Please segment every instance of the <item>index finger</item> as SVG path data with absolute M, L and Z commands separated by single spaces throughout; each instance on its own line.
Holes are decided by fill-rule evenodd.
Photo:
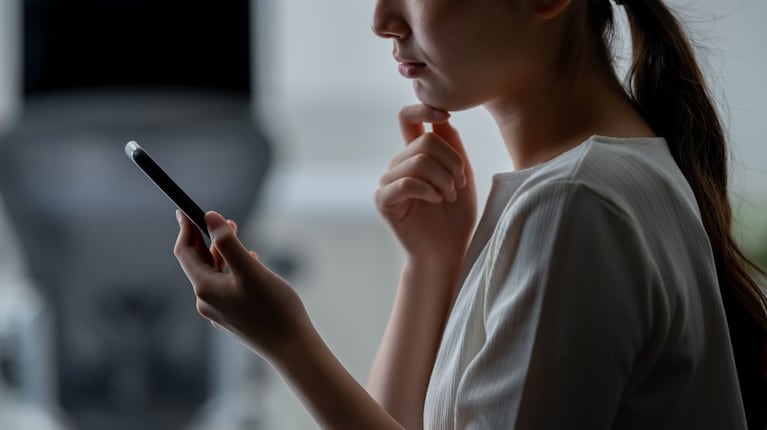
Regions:
M 205 214 L 205 220 L 211 235 L 214 245 L 229 268 L 234 272 L 243 272 L 248 271 L 255 266 L 262 265 L 252 255 L 236 235 L 236 233 L 231 224 L 227 223 L 224 217 L 215 211 L 210 211 Z
M 424 123 L 438 123 L 446 121 L 451 116 L 448 112 L 430 107 L 424 104 L 408 105 L 401 109 L 399 113 L 399 122 L 402 134 L 406 144 L 408 144 L 425 133 Z
M 176 242 L 174 246 L 174 253 L 182 269 L 190 280 L 197 279 L 206 274 L 213 272 L 212 259 L 210 255 L 199 231 L 185 215 L 177 215 L 180 227 Z

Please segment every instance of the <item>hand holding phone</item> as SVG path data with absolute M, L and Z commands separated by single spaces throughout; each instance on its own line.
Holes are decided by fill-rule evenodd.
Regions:
M 210 238 L 204 218 L 205 213 L 166 173 L 135 141 L 130 141 L 125 146 L 125 153 L 165 194 L 199 229 L 209 240 Z

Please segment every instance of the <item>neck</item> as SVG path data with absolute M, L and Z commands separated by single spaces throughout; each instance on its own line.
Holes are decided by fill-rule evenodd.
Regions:
M 542 78 L 528 85 L 523 92 L 495 100 L 485 105 L 497 123 L 516 170 L 527 168 L 551 159 L 586 140 L 593 135 L 624 137 L 654 136 L 653 132 L 635 109 L 618 81 L 612 73 L 592 70 L 570 80 L 559 77 Z

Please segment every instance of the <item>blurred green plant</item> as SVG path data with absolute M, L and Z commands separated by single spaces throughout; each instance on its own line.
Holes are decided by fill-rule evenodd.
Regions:
M 757 263 L 763 270 L 767 270 L 767 240 L 764 240 L 762 248 L 758 249 L 750 256 L 756 264 Z
M 737 198 L 732 201 L 734 214 L 734 236 L 740 245 L 746 255 L 750 259 L 764 270 L 767 271 L 767 208 L 767 201 L 763 202 L 750 199 Z M 763 289 L 767 289 L 767 280 L 762 277 L 759 281 Z

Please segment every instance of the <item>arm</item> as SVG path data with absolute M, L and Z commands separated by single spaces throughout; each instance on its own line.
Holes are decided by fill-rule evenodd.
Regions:
M 188 218 L 178 213 L 180 229 L 174 252 L 194 289 L 199 313 L 212 322 L 214 326 L 228 333 L 266 359 L 280 372 L 324 429 L 398 429 L 402 428 L 386 411 L 382 409 L 340 364 L 315 330 L 298 295 L 286 282 L 267 268 L 238 240 L 232 227 L 218 213 L 207 213 L 206 218 L 213 244 L 209 255 L 199 231 Z
M 395 297 L 394 306 L 369 378 L 368 390 L 379 403 L 409 429 L 417 429 L 423 427 L 423 408 L 427 387 L 453 294 L 446 294 L 456 282 L 458 264 L 435 264 L 431 265 L 406 262 L 402 270 L 400 284 Z
M 497 248 L 499 252 L 488 268 L 484 315 L 485 343 L 467 367 L 460 383 L 461 391 L 455 407 L 458 428 L 512 428 L 520 430 L 565 428 L 608 429 L 615 425 L 616 414 L 628 389 L 633 366 L 640 350 L 650 362 L 657 349 L 649 342 L 653 325 L 661 325 L 664 318 L 663 303 L 650 303 L 658 286 L 653 264 L 633 221 L 623 212 L 584 186 L 568 183 L 556 183 L 531 193 L 509 216 L 508 228 Z
M 262 356 L 279 370 L 323 427 L 333 429 L 384 429 L 401 427 L 341 366 L 316 332 L 299 297 L 289 284 L 268 269 L 237 239 L 234 228 L 216 213 L 207 213 L 206 220 L 213 243 L 209 254 L 199 232 L 187 218 L 177 213 L 181 229 L 173 252 L 193 286 L 200 314 Z M 447 122 L 447 114 L 435 115 L 430 108 L 420 105 L 403 110 L 418 118 L 418 125 L 408 124 L 408 135 L 423 133 L 423 117 L 444 122 L 434 127 L 435 133 L 423 134 L 418 144 L 410 145 L 388 174 L 387 182 L 377 194 L 377 203 L 404 242 L 409 255 L 421 257 L 412 261 L 441 262 L 441 270 L 430 264 L 415 264 L 403 275 L 402 299 L 396 308 L 392 331 L 380 361 L 383 372 L 374 372 L 380 382 L 388 378 L 385 373 L 407 367 L 408 357 L 397 350 L 404 347 L 415 357 L 432 357 L 415 367 L 420 381 L 427 381 L 449 302 L 454 292 L 454 272 L 463 256 L 474 221 L 475 195 L 472 175 L 456 132 Z M 402 415 L 416 429 L 422 424 L 410 418 L 422 415 L 425 382 L 421 383 L 413 398 L 421 398 Z M 386 400 L 401 395 L 410 396 L 410 388 L 399 383 L 382 385 L 376 393 Z M 407 334 L 424 324 L 426 330 L 417 333 L 431 336 L 424 353 L 416 343 L 407 343 Z M 422 309 L 428 308 L 426 321 L 410 319 Z
M 365 429 L 375 430 L 404 429 L 401 425 L 384 410 L 346 370 L 336 358 L 315 330 L 308 327 L 299 341 L 290 342 L 272 357 L 271 363 L 283 376 L 303 403 L 324 429 L 348 429 L 352 430 Z
M 381 186 L 376 194 L 377 208 L 390 226 L 405 250 L 407 257 L 403 267 L 392 313 L 370 375 L 368 389 L 384 408 L 408 428 L 418 429 L 423 426 L 423 407 L 428 384 L 448 312 L 457 288 L 457 279 L 473 227 L 476 214 L 476 194 L 472 170 L 458 133 L 447 121 L 447 114 L 422 105 L 406 106 L 400 113 L 400 125 L 406 146 L 395 158 L 381 180 Z M 433 133 L 424 133 L 424 122 L 432 123 Z

